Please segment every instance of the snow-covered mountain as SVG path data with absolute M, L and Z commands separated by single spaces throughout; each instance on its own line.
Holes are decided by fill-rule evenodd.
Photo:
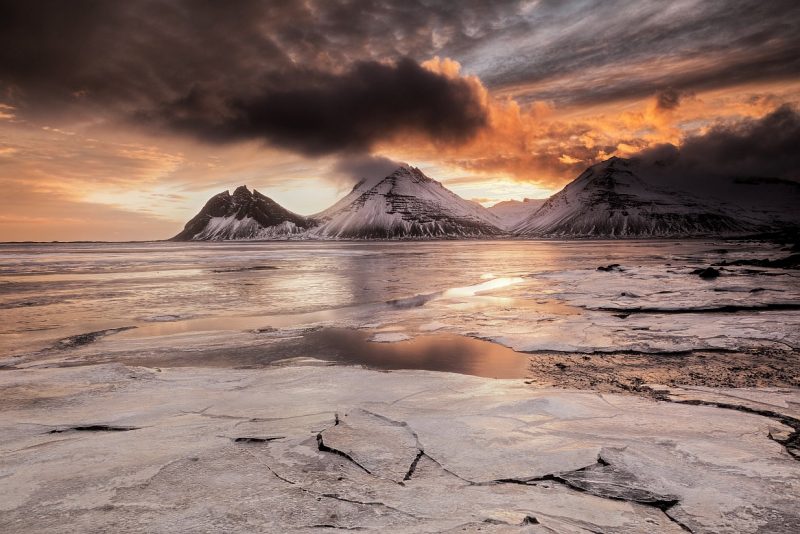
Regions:
M 254 190 L 250 192 L 246 186 L 240 186 L 231 194 L 227 191 L 217 194 L 209 200 L 198 214 L 187 223 L 183 231 L 171 239 L 177 241 L 200 240 L 272 239 L 278 239 L 301 234 L 314 224 L 314 220 L 290 212 L 271 199 Z
M 359 182 L 350 193 L 329 208 L 312 217 L 321 223 L 309 231 L 308 236 L 319 238 L 353 238 L 358 239 L 381 238 L 432 238 L 497 236 L 504 233 L 499 227 L 501 221 L 484 207 L 460 197 L 414 167 L 402 166 L 388 176 Z
M 522 201 L 514 200 L 500 201 L 487 209 L 501 220 L 501 227 L 507 230 L 510 230 L 517 226 L 520 222 L 534 213 L 539 208 L 543 205 L 546 199 L 534 199 L 526 198 Z
M 636 174 L 637 165 L 629 160 L 614 157 L 590 167 L 558 193 L 549 198 L 541 207 L 514 228 L 515 234 L 527 236 L 597 236 L 620 237 L 727 235 L 753 231 L 757 225 L 755 220 L 735 216 L 720 206 L 715 206 L 679 192 L 661 189 L 647 183 Z
M 637 161 L 615 157 L 590 167 L 558 193 L 546 200 L 504 201 L 488 209 L 477 203 L 463 199 L 414 167 L 402 166 L 386 177 L 363 180 L 333 206 L 311 217 L 305 217 L 288 211 L 264 195 L 241 186 L 232 195 L 226 191 L 214 196 L 173 240 L 300 239 L 363 239 L 499 237 L 512 233 L 519 236 L 612 237 L 721 236 L 771 231 L 800 226 L 800 183 L 764 178 L 706 180 L 694 186 L 695 195 L 679 190 L 681 182 L 663 169 L 655 171 Z

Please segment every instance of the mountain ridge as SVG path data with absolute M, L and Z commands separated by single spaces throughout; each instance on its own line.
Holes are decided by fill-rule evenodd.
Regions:
M 561 190 L 546 200 L 505 201 L 487 209 L 477 203 L 462 198 L 415 167 L 403 165 L 387 176 L 362 179 L 344 196 L 328 208 L 308 217 L 291 212 L 254 189 L 252 193 L 244 186 L 238 187 L 232 195 L 227 191 L 214 196 L 173 240 L 302 239 L 445 239 L 519 237 L 622 238 L 729 236 L 752 234 L 800 225 L 800 221 L 791 221 L 791 214 L 780 216 L 800 195 L 800 183 L 759 178 L 746 181 L 736 187 L 753 187 L 752 182 L 771 189 L 745 205 L 725 201 L 721 190 L 719 200 L 701 200 L 682 190 L 661 185 L 650 176 L 640 176 L 644 171 L 636 160 L 613 157 L 589 167 Z

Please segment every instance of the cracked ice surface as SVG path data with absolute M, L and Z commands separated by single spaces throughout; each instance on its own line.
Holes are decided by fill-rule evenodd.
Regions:
M 111 365 L 5 371 L 1 373 L 0 450 L 3 459 L 0 474 L 0 531 L 41 532 L 65 527 L 78 531 L 316 531 L 327 528 L 404 532 L 480 531 L 581 532 L 796 532 L 800 525 L 796 504 L 800 498 L 800 464 L 767 435 L 781 424 L 760 415 L 715 407 L 658 402 L 638 397 L 555 390 L 533 390 L 517 380 L 492 380 L 453 374 L 412 371 L 385 373 L 345 367 L 298 366 L 257 370 L 136 368 Z M 752 399 L 779 404 L 780 390 L 742 394 Z M 104 425 L 130 428 L 126 431 L 69 431 L 76 426 Z

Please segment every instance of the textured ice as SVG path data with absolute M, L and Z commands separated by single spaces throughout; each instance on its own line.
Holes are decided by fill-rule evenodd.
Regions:
M 384 373 L 343 367 L 297 366 L 266 370 L 200 369 L 153 369 L 110 365 L 5 371 L 1 373 L 0 450 L 2 454 L 0 528 L 5 531 L 191 531 L 278 532 L 342 528 L 384 532 L 430 532 L 529 528 L 533 532 L 650 532 L 791 533 L 800 528 L 796 503 L 800 497 L 800 464 L 769 436 L 776 423 L 770 418 L 734 410 L 663 402 L 629 396 L 532 389 L 524 383 L 418 371 Z M 79 425 L 137 427 L 125 432 L 50 432 Z
M 796 389 L 726 389 L 651 385 L 653 398 L 538 389 L 520 380 L 497 380 L 422 371 L 380 372 L 329 364 L 337 359 L 318 350 L 327 333 L 354 335 L 370 350 L 392 350 L 424 342 L 399 336 L 465 340 L 457 334 L 494 340 L 519 350 L 675 352 L 708 348 L 798 350 L 800 331 L 797 270 L 725 266 L 716 280 L 704 281 L 691 272 L 726 260 L 782 257 L 783 252 L 770 245 L 735 242 L 473 242 L 419 243 L 291 243 L 0 245 L 0 495 L 0 531 L 147 531 L 316 532 L 334 529 L 360 529 L 379 532 L 715 532 L 798 532 L 799 463 L 791 456 L 799 404 Z

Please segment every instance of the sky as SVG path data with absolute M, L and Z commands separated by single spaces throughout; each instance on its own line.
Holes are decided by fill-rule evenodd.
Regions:
M 361 178 L 389 173 L 401 163 L 413 164 L 460 195 L 488 206 L 505 199 L 544 198 L 558 191 L 590 165 L 613 156 L 680 162 L 673 170 L 700 182 L 712 173 L 800 180 L 800 3 L 795 0 L 613 0 L 517 1 L 381 0 L 229 1 L 197 0 L 73 1 L 0 0 L 0 241 L 164 239 L 176 234 L 212 194 L 246 183 L 299 214 L 310 215 L 330 206 Z

